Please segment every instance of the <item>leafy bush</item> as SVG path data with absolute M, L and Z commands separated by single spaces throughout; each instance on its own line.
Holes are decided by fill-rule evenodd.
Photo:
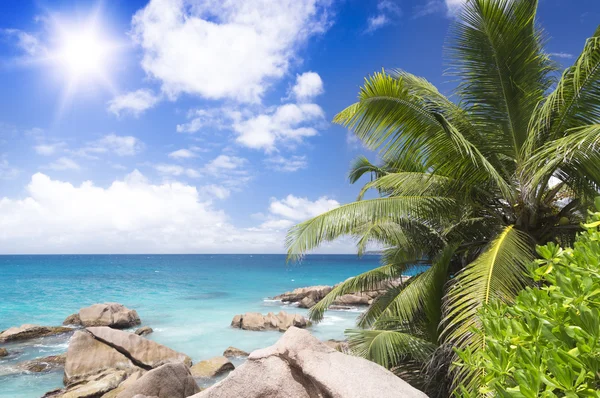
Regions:
M 600 198 L 596 198 L 597 212 L 590 212 L 588 223 L 584 225 L 585 231 L 579 234 L 573 248 L 563 249 L 552 243 L 536 248 L 540 257 L 531 267 L 531 273 L 538 285 L 522 291 L 512 305 L 496 303 L 485 308 L 481 313 L 483 328 L 477 332 L 485 338 L 485 348 L 479 351 L 459 350 L 458 354 L 462 361 L 458 366 L 465 366 L 476 372 L 480 387 L 479 394 L 504 397 L 600 397 Z M 457 396 L 465 397 L 471 395 L 464 389 Z

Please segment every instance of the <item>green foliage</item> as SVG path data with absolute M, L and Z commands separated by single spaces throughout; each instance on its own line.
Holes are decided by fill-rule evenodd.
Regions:
M 600 189 L 600 28 L 589 38 L 577 60 L 558 77 L 556 65 L 544 49 L 545 36 L 537 21 L 537 0 L 468 0 L 454 21 L 446 49 L 450 74 L 456 79 L 456 89 L 447 97 L 425 79 L 401 70 L 384 70 L 366 78 L 357 101 L 336 115 L 334 122 L 346 127 L 360 139 L 364 146 L 380 154 L 378 165 L 361 156 L 352 165 L 348 179 L 353 183 L 370 175 L 356 202 L 337 208 L 289 229 L 286 243 L 290 259 L 295 259 L 324 243 L 346 235 L 354 238 L 360 255 L 374 242 L 386 248 L 381 267 L 343 283 L 310 311 L 311 318 L 318 322 L 336 297 L 397 279 L 413 260 L 432 259 L 436 271 L 417 277 L 406 286 L 390 288 L 358 321 L 362 331 L 352 332 L 357 354 L 381 363 L 401 375 L 417 380 L 430 396 L 443 396 L 460 384 L 471 392 L 478 390 L 479 373 L 476 368 L 463 367 L 447 373 L 450 364 L 459 360 L 452 348 L 482 350 L 486 340 L 472 331 L 480 325 L 478 309 L 496 299 L 509 304 L 529 281 L 522 273 L 535 254 L 535 245 L 550 242 L 571 244 L 588 207 Z M 421 355 L 410 356 L 410 345 L 422 348 L 421 339 L 437 347 L 426 362 Z M 379 198 L 362 200 L 368 190 L 376 191 Z M 441 267 L 439 258 L 447 258 Z
M 480 386 L 478 390 L 463 388 L 455 394 L 460 397 L 485 395 L 503 397 L 600 397 L 600 231 L 600 197 L 596 201 L 598 212 L 590 214 L 588 222 L 583 225 L 587 230 L 578 236 L 573 248 L 563 249 L 553 243 L 538 247 L 537 251 L 541 258 L 531 266 L 531 275 L 540 286 L 526 288 L 518 295 L 514 304 L 509 305 L 496 301 L 482 310 L 480 318 L 483 328 L 475 332 L 484 342 L 484 349 L 475 351 L 469 348 L 458 351 L 461 361 L 459 367 L 470 369 L 479 376 L 475 383 Z

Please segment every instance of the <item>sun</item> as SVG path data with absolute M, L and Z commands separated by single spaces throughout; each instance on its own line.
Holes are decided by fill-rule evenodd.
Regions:
M 114 39 L 107 24 L 102 20 L 100 6 L 99 6 L 86 16 L 79 15 L 70 18 L 59 14 L 54 14 L 49 18 L 50 24 L 47 54 L 45 58 L 54 74 L 63 85 L 62 93 L 59 103 L 59 115 L 73 101 L 76 95 L 95 95 L 99 90 L 103 91 L 107 90 L 113 93 L 117 91 L 113 83 L 111 74 L 118 66 L 116 61 L 122 58 L 121 50 L 125 45 L 120 41 Z
M 67 30 L 61 33 L 60 43 L 56 56 L 57 61 L 63 68 L 68 77 L 79 80 L 88 78 L 105 78 L 112 53 L 112 44 L 103 38 L 94 27 L 88 27 L 77 30 Z

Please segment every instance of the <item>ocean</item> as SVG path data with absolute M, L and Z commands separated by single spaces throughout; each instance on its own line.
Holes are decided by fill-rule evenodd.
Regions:
M 195 362 L 219 355 L 230 345 L 249 351 L 273 344 L 282 334 L 276 331 L 256 332 L 230 328 L 230 322 L 234 315 L 247 312 L 277 312 L 281 310 L 307 315 L 305 310 L 267 299 L 298 287 L 325 284 L 334 284 L 379 265 L 379 256 L 329 255 L 309 255 L 302 262 L 286 264 L 285 255 L 24 255 L 20 256 L 0 256 L 0 330 L 27 323 L 54 326 L 60 325 L 67 316 L 88 305 L 105 302 L 118 302 L 138 311 L 143 324 L 152 327 L 154 331 L 149 338 L 188 355 Z M 68 336 L 45 338 L 27 343 L 1 345 L 14 354 L 7 358 L 0 358 L 0 397 L 23 398 L 40 397 L 46 392 L 62 386 L 62 370 L 43 374 L 25 373 L 14 367 L 20 361 L 66 352 L 68 344 Z M 354 326 L 358 311 L 329 311 L 322 322 L 309 328 L 320 339 L 342 339 L 344 330 Z

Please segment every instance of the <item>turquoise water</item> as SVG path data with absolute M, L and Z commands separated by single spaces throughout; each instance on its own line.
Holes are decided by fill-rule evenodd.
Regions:
M 0 330 L 27 323 L 46 325 L 60 325 L 65 318 L 82 307 L 101 302 L 118 302 L 137 310 L 144 324 L 155 329 L 149 338 L 189 355 L 194 362 L 222 354 L 223 350 L 230 345 L 249 351 L 273 344 L 281 335 L 278 331 L 258 332 L 237 330 L 229 327 L 232 318 L 235 314 L 254 311 L 263 313 L 282 310 L 294 313 L 306 314 L 306 310 L 267 300 L 272 296 L 299 287 L 322 284 L 334 284 L 379 265 L 377 256 L 358 257 L 349 255 L 309 255 L 300 263 L 286 265 L 284 255 L 65 255 L 61 256 L 0 256 Z M 3 346 L 13 353 L 8 359 L 0 359 L 0 397 L 39 397 L 46 392 L 62 386 L 62 371 L 43 374 L 28 374 L 17 371 L 13 365 L 24 360 L 65 352 L 68 345 L 68 336 L 41 339 L 23 344 L 7 344 Z M 323 322 L 311 328 L 311 332 L 321 339 L 342 338 L 344 329 L 353 326 L 358 313 L 347 311 L 329 311 Z

